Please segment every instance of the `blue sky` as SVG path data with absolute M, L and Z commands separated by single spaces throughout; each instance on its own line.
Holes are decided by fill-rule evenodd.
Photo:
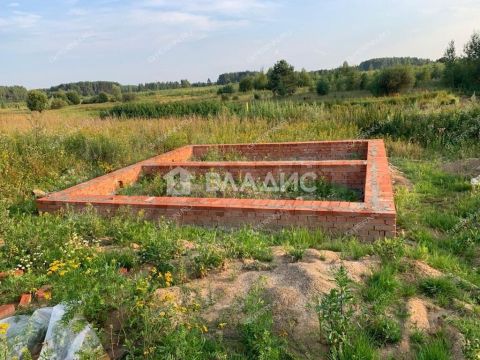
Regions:
M 346 60 L 353 65 L 372 57 L 395 56 L 415 56 L 435 59 L 441 56 L 449 40 L 454 39 L 460 49 L 474 30 L 480 30 L 480 0 L 308 0 L 290 1 L 260 0 L 135 0 L 26 0 L 8 1 L 0 0 L 0 84 L 7 85 L 20 84 L 29 88 L 46 87 L 64 82 L 88 80 L 110 80 L 128 84 L 144 82 L 177 80 L 181 78 L 197 81 L 215 80 L 221 72 L 267 69 L 278 59 L 284 58 L 296 67 L 311 70 L 336 67 Z

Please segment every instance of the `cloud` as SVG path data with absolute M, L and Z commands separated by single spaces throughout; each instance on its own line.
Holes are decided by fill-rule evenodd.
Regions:
M 12 2 L 8 4 L 8 7 L 18 7 L 21 5 L 17 2 Z
M 7 17 L 0 18 L 0 29 L 9 29 L 13 30 L 18 29 L 25 29 L 34 27 L 38 22 L 41 18 L 41 16 L 36 14 L 18 11 L 14 11 L 11 16 Z
M 144 0 L 146 1 L 140 2 L 141 6 L 150 7 L 174 9 L 180 11 L 199 13 L 208 13 L 212 16 L 225 15 L 236 17 L 242 16 L 248 13 L 251 17 L 252 11 L 267 10 L 277 5 L 278 2 L 259 0 L 180 0 L 173 3 L 171 1 L 161 0 Z

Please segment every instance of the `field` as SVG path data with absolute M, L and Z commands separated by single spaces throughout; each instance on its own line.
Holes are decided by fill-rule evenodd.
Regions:
M 416 359 L 477 359 L 480 355 L 480 212 L 480 190 L 471 184 L 471 178 L 480 175 L 480 102 L 442 90 L 420 91 L 392 97 L 371 97 L 362 92 L 332 93 L 324 98 L 305 90 L 286 100 L 276 100 L 265 94 L 259 101 L 249 92 L 229 101 L 219 101 L 215 87 L 169 90 L 141 94 L 134 103 L 80 105 L 31 114 L 25 107 L 0 109 L 0 272 L 24 271 L 23 275 L 0 277 L 0 305 L 16 302 L 22 293 L 36 294 L 39 288 L 48 295 L 19 311 L 30 312 L 41 302 L 51 304 L 68 303 L 70 314 L 81 313 L 95 326 L 111 358 L 182 359 L 312 359 L 322 358 L 351 359 L 407 358 Z M 33 191 L 54 192 L 185 144 L 235 143 L 385 138 L 393 173 L 399 230 L 397 238 L 369 243 L 361 242 L 351 235 L 335 238 L 323 233 L 297 229 L 269 232 L 259 227 L 230 231 L 173 225 L 163 221 L 154 223 L 124 214 L 105 220 L 91 211 L 81 214 L 38 215 Z M 138 189 L 123 189 L 135 193 L 162 191 L 163 184 L 144 183 Z M 97 359 L 96 354 L 85 354 L 85 358 Z

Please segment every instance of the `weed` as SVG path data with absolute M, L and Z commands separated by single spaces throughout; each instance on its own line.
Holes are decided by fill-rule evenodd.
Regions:
M 376 271 L 367 279 L 365 288 L 362 291 L 363 298 L 368 302 L 373 303 L 381 310 L 393 300 L 396 291 L 399 287 L 399 283 L 396 277 L 396 273 L 394 267 L 390 266 L 384 266 Z
M 437 334 L 430 340 L 417 345 L 414 357 L 417 360 L 447 360 L 451 359 L 450 344 L 446 337 L 443 333 L 439 333 L 441 334 Z
M 277 336 L 273 333 L 273 318 L 271 309 L 268 303 L 263 296 L 264 286 L 264 281 L 261 277 L 258 282 L 253 285 L 244 301 L 243 311 L 246 317 L 241 324 L 242 339 L 245 346 L 248 358 L 279 360 L 284 359 L 287 353 L 285 341 Z
M 446 277 L 442 277 L 438 278 L 425 278 L 419 282 L 419 288 L 421 292 L 430 297 L 437 299 L 440 303 L 445 304 L 451 304 L 454 298 L 459 296 L 459 291 L 457 287 L 451 279 Z
M 350 281 L 345 267 L 341 266 L 337 272 L 335 278 L 337 288 L 333 289 L 327 294 L 322 297 L 317 299 L 315 306 L 315 310 L 319 320 L 321 334 L 331 347 L 332 357 L 341 356 L 349 339 L 350 332 L 353 326 L 352 322 L 354 314 L 353 299 L 350 288 Z
M 391 318 L 384 316 L 380 316 L 374 317 L 368 319 L 365 327 L 367 332 L 375 343 L 381 346 L 388 344 L 394 344 L 399 342 L 401 338 L 401 329 L 399 323 L 395 320 Z

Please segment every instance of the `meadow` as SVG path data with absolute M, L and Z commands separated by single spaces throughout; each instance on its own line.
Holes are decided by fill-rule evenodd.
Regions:
M 23 276 L 8 276 L 0 281 L 0 305 L 17 301 L 20 295 L 47 288 L 47 304 L 68 303 L 71 315 L 79 311 L 96 327 L 111 358 L 184 359 L 288 359 L 317 358 L 354 359 L 404 358 L 421 359 L 479 358 L 480 354 L 480 225 L 480 190 L 473 187 L 469 179 L 480 174 L 480 102 L 443 90 L 413 92 L 391 97 L 372 97 L 360 92 L 331 93 L 323 98 L 305 90 L 289 99 L 255 98 L 251 92 L 223 102 L 212 88 L 165 90 L 141 94 L 133 103 L 79 105 L 32 114 L 25 107 L 0 109 L 0 273 L 23 269 Z M 398 214 L 398 238 L 362 244 L 353 234 L 338 238 L 301 229 L 287 229 L 273 233 L 257 228 L 230 230 L 177 226 L 166 221 L 150 222 L 123 213 L 111 219 L 100 218 L 92 211 L 81 214 L 38 215 L 32 190 L 53 192 L 186 144 L 234 143 L 354 139 L 384 137 L 395 176 L 395 197 Z M 336 251 L 344 261 L 376 260 L 379 265 L 360 282 L 352 282 L 342 266 L 336 272 L 336 288 L 327 294 L 319 292 L 311 300 L 311 308 L 318 317 L 318 341 L 324 353 L 309 353 L 285 331 L 279 331 L 270 296 L 265 296 L 265 284 L 259 280 L 241 301 L 239 318 L 214 323 L 201 316 L 209 304 L 201 301 L 187 306 L 176 302 L 158 301 L 157 289 L 181 288 L 188 283 L 221 273 L 230 263 L 252 261 L 262 274 L 272 263 L 276 249 L 280 249 L 295 262 L 301 262 L 308 249 Z M 443 316 L 428 329 L 413 329 L 406 335 L 410 300 L 421 299 Z M 417 264 L 430 269 L 417 276 Z M 85 354 L 85 358 L 97 359 L 96 354 Z M 178 266 L 181 258 L 187 265 Z

